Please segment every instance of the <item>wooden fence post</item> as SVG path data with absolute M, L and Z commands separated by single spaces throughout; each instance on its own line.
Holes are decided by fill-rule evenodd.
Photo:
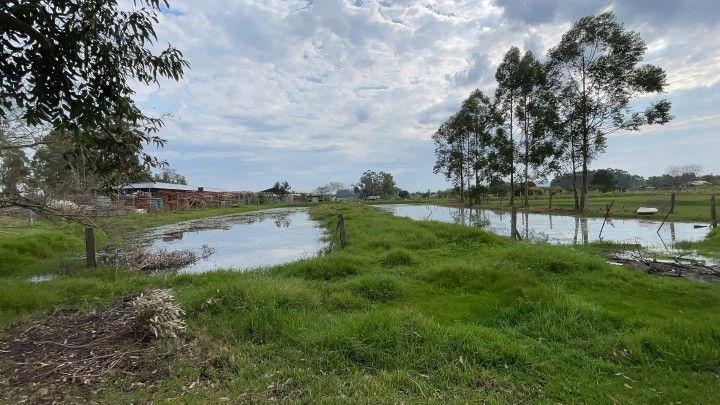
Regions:
M 669 214 L 673 214 L 675 213 L 675 208 L 676 194 L 677 193 L 673 192 L 671 194 L 671 202 Z
M 346 233 L 345 231 L 344 218 L 343 214 L 338 214 L 338 219 L 337 228 L 339 232 L 339 235 L 341 246 L 344 247 L 347 245 Z
M 717 217 L 715 200 L 715 196 L 714 194 L 711 198 L 711 208 L 710 206 L 711 212 L 710 210 L 711 216 L 711 220 L 712 226 L 713 228 L 717 228 Z
M 513 239 L 517 239 L 517 209 L 514 203 L 511 207 L 511 235 Z
M 606 211 L 603 223 L 602 224 L 598 239 L 600 239 L 606 222 L 609 216 L 610 211 L 612 208 L 614 204 L 614 199 L 613 201 L 606 205 Z
M 89 226 L 85 228 L 85 237 L 86 259 L 86 267 L 97 267 L 96 257 L 95 242 L 94 228 Z

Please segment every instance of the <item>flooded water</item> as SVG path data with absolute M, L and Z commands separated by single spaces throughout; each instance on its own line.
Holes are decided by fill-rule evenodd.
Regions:
M 277 265 L 317 255 L 326 247 L 323 237 L 323 230 L 319 224 L 309 218 L 306 208 L 296 209 L 274 209 L 184 222 L 155 229 L 146 237 L 149 241 L 151 249 L 180 250 L 189 250 L 196 253 L 198 257 L 207 256 L 180 270 L 181 272 L 196 273 L 219 269 L 246 270 L 252 268 Z M 213 254 L 207 255 L 207 248 L 212 249 Z
M 661 222 L 660 220 L 631 219 L 608 219 L 602 231 L 602 238 L 599 237 L 604 218 L 579 218 L 574 216 L 533 213 L 517 213 L 518 230 L 523 238 L 531 241 L 555 244 L 582 244 L 601 240 L 619 243 L 639 244 L 651 250 L 662 252 L 672 251 L 677 241 L 698 241 L 704 239 L 710 228 L 695 228 L 693 223 L 666 222 L 659 233 L 656 232 Z M 463 208 L 446 207 L 431 205 L 398 205 L 377 205 L 376 209 L 390 211 L 396 215 L 418 220 L 433 220 L 479 227 L 502 236 L 510 236 L 510 212 Z

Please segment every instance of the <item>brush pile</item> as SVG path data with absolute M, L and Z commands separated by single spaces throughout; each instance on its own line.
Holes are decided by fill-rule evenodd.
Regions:
M 189 250 L 175 250 L 171 251 L 163 249 L 153 250 L 142 248 L 138 248 L 127 251 L 119 251 L 112 254 L 103 255 L 99 257 L 101 263 L 103 264 L 126 269 L 133 271 L 150 271 L 179 268 L 191 265 L 201 259 L 206 259 L 214 253 L 214 249 L 204 244 L 200 256 Z
M 5 331 L 0 339 L 0 392 L 5 392 L 6 398 L 0 395 L 0 399 L 13 399 L 15 392 L 52 391 L 52 387 L 65 386 L 69 384 L 84 386 L 109 381 L 114 374 L 132 375 L 156 368 L 158 364 L 165 364 L 171 353 L 161 354 L 159 348 L 160 339 L 175 341 L 185 331 L 184 312 L 177 304 L 171 291 L 166 289 L 153 289 L 137 295 L 126 297 L 108 309 L 97 309 L 87 314 L 53 314 L 28 328 L 15 327 Z M 162 374 L 155 370 L 149 373 L 160 379 Z

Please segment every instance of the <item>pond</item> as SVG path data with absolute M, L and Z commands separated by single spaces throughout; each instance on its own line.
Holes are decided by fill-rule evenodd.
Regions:
M 217 269 L 247 270 L 253 268 L 278 265 L 317 255 L 326 248 L 326 243 L 323 239 L 324 233 L 319 223 L 310 219 L 307 208 L 285 208 L 251 212 L 184 222 L 154 229 L 144 237 L 151 250 L 166 250 L 171 251 L 188 250 L 203 258 L 178 271 L 188 273 L 199 273 Z M 213 254 L 206 254 L 209 248 Z
M 608 219 L 602 231 L 602 238 L 599 237 L 604 218 L 583 218 L 567 215 L 559 215 L 535 213 L 522 213 L 517 214 L 518 230 L 523 238 L 535 242 L 541 242 L 553 244 L 584 244 L 601 240 L 618 243 L 638 244 L 653 251 L 662 252 L 672 252 L 677 241 L 698 241 L 705 238 L 709 228 L 696 228 L 693 223 L 668 222 L 657 232 L 662 220 L 638 219 Z M 447 207 L 432 205 L 416 205 L 394 204 L 392 205 L 375 205 L 376 209 L 417 220 L 433 220 L 479 227 L 502 236 L 510 236 L 510 212 L 468 208 Z

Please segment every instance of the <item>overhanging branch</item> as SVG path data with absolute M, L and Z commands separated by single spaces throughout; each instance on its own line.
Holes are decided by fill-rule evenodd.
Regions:
M 55 53 L 56 47 L 49 38 L 38 31 L 30 25 L 18 18 L 6 12 L 0 11 L 0 25 L 10 30 L 26 35 L 40 44 L 44 51 L 50 54 Z

